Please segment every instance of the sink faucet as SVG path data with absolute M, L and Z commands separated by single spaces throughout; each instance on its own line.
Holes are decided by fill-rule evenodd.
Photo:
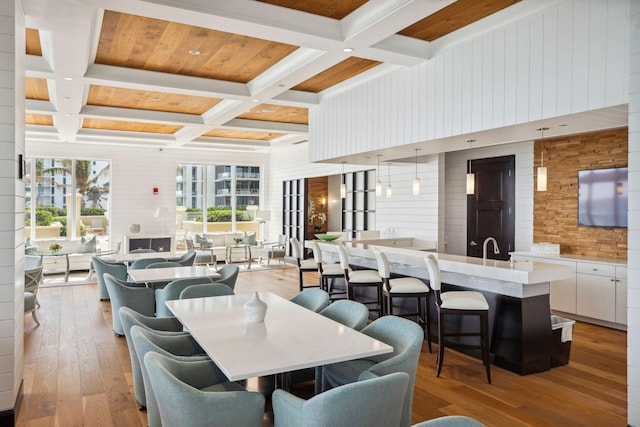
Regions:
M 487 237 L 484 241 L 483 246 L 483 259 L 486 260 L 487 258 L 487 248 L 489 241 L 493 242 L 494 252 L 495 255 L 500 254 L 500 249 L 499 251 L 498 243 L 495 238 L 491 237 Z

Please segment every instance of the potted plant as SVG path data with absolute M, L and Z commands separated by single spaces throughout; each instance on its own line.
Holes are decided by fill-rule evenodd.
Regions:
M 240 244 L 243 240 L 242 238 L 234 238 L 234 240 L 236 244 Z
M 60 244 L 56 243 L 49 245 L 49 250 L 54 254 L 59 252 L 62 248 L 62 247 Z

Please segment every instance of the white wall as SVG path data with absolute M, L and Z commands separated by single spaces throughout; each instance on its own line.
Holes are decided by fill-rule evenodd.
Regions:
M 628 1 L 576 0 L 565 2 L 515 23 L 506 25 L 463 43 L 443 50 L 425 63 L 411 68 L 397 70 L 360 86 L 331 97 L 323 98 L 321 104 L 310 111 L 310 159 L 323 160 L 346 155 L 534 121 L 628 103 L 628 43 L 626 26 Z
M 628 389 L 628 425 L 633 426 L 640 426 L 640 2 L 634 1 L 631 3 L 630 48 L 630 62 L 629 129 L 629 205 L 628 220 L 629 224 L 628 233 L 628 277 L 627 281 L 628 291 L 627 299 L 628 309 L 627 317 L 628 321 L 627 337 Z
M 24 184 L 17 180 L 17 155 L 24 152 L 24 55 L 16 56 L 15 52 L 24 52 L 25 46 L 24 34 L 25 30 L 24 17 L 14 1 L 5 1 L 0 4 L 0 252 L 0 412 L 13 409 L 21 383 L 24 360 L 23 356 L 24 276 L 23 258 L 24 226 Z
M 515 248 L 511 250 L 528 251 L 533 241 L 533 141 L 524 142 L 446 153 L 445 184 L 445 238 L 446 246 L 443 252 L 460 255 L 467 255 L 467 213 L 466 176 L 467 160 L 487 158 L 511 155 L 515 155 Z

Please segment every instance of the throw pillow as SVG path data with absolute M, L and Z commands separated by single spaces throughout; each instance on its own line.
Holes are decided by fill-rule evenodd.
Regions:
M 257 244 L 256 239 L 256 233 L 249 233 L 245 232 L 244 235 L 243 240 L 243 244 L 255 245 Z
M 80 253 L 95 253 L 96 251 L 96 238 L 94 235 L 91 239 L 87 239 L 83 236 L 81 237 L 80 248 Z
M 26 238 L 25 243 L 25 255 L 37 255 L 38 253 L 38 247 L 35 245 L 33 245 L 30 238 Z

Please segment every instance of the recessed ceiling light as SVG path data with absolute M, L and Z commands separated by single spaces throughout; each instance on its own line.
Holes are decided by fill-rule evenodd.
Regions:
M 349 47 L 345 47 L 344 49 L 343 47 L 343 52 L 348 53 L 353 51 L 354 49 Z
M 71 114 L 67 113 L 65 113 L 64 116 L 67 117 L 71 117 Z
M 262 109 L 261 112 L 266 113 L 273 113 L 276 111 L 273 109 Z
M 188 51 L 188 53 L 191 55 L 199 55 L 201 52 L 198 50 L 193 49 Z
M 64 77 L 64 80 L 68 81 L 72 81 L 74 79 L 71 77 Z
M 252 99 L 252 101 L 257 103 L 261 101 L 258 99 Z
M 160 101 L 161 99 L 157 97 L 152 98 L 153 101 Z

